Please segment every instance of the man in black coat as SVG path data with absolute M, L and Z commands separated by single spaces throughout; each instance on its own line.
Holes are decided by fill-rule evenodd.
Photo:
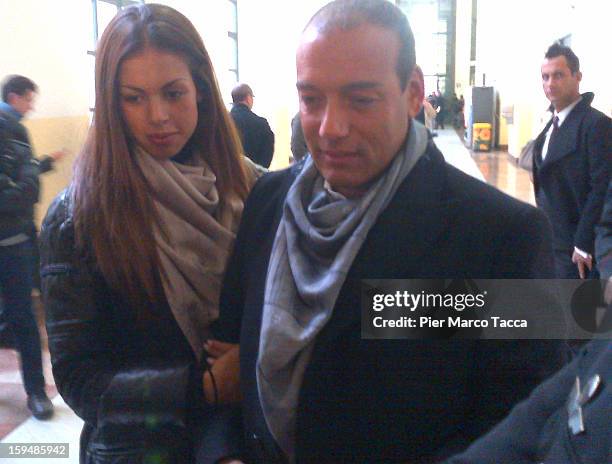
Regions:
M 570 464 L 574 463 L 595 464 L 609 463 L 612 449 L 612 423 L 610 419 L 612 412 L 612 342 L 608 340 L 594 340 L 581 349 L 573 361 L 533 391 L 528 399 L 516 406 L 508 417 L 486 435 L 477 441 L 464 453 L 449 460 L 446 464 Z
M 20 75 L 9 75 L 4 80 L 2 86 L 2 101 L 0 101 L 0 115 L 3 119 L 5 128 L 11 139 L 27 144 L 32 149 L 32 145 L 27 129 L 22 123 L 22 119 L 33 109 L 38 87 L 31 79 Z M 32 214 L 30 231 L 28 233 L 34 243 L 32 265 L 32 279 L 34 288 L 40 288 L 38 237 L 38 232 L 34 222 L 34 218 Z M 33 162 L 38 165 L 39 174 L 43 174 L 53 170 L 55 163 L 65 156 L 65 151 L 60 150 L 38 158 L 32 158 Z
M 14 336 L 15 344 L 20 354 L 23 380 L 28 399 L 28 407 L 37 419 L 47 419 L 53 414 L 53 406 L 45 393 L 45 383 L 42 367 L 40 338 L 32 307 L 32 260 L 34 249 L 37 245 L 33 240 L 33 205 L 38 201 L 40 165 L 33 158 L 25 130 L 13 117 L 12 113 L 24 114 L 31 106 L 35 88 L 29 79 L 25 81 L 12 79 L 7 81 L 3 87 L 3 99 L 10 101 L 10 106 L 5 103 L 0 110 L 9 106 L 10 113 L 0 111 L 0 291 L 4 300 L 0 312 L 0 322 L 4 322 Z M 20 93 L 16 83 L 26 85 Z
M 238 129 L 246 156 L 256 163 L 268 169 L 273 158 L 274 147 L 274 135 L 266 119 L 255 114 L 252 110 L 254 100 L 254 96 L 251 88 L 245 84 L 239 84 L 232 91 L 233 106 L 230 113 Z
M 600 223 L 596 228 L 597 232 L 596 247 L 597 265 L 602 279 L 608 279 L 612 295 L 612 180 L 610 180 L 608 187 L 603 211 Z
M 213 330 L 218 339 L 207 344 L 208 353 L 221 351 L 222 342 L 240 343 L 240 369 L 248 462 L 274 463 L 377 462 L 436 462 L 462 449 L 499 420 L 557 364 L 557 344 L 538 341 L 428 340 L 368 340 L 361 337 L 361 279 L 527 278 L 547 277 L 552 265 L 549 228 L 544 214 L 447 165 L 423 126 L 413 120 L 423 102 L 423 75 L 415 64 L 414 40 L 406 18 L 396 6 L 385 0 L 337 0 L 322 8 L 306 26 L 296 57 L 302 127 L 312 156 L 286 170 L 261 177 L 247 201 L 221 298 L 220 318 Z M 220 398 L 228 388 L 228 363 L 223 355 L 212 363 Z
M 612 122 L 610 118 L 590 106 L 593 99 L 593 93 L 580 94 L 579 87 L 582 75 L 579 69 L 579 60 L 570 48 L 559 44 L 553 44 L 546 53 L 542 69 L 543 89 L 554 110 L 553 117 L 536 139 L 534 147 L 534 188 L 537 205 L 548 215 L 553 227 L 553 244 L 557 278 L 575 278 L 598 277 L 593 258 L 596 225 L 600 218 L 612 162 Z

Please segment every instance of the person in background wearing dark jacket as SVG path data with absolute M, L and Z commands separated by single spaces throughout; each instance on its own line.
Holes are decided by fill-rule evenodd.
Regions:
M 32 306 L 32 265 L 33 249 L 36 245 L 31 236 L 33 224 L 32 220 L 34 207 L 39 195 L 39 178 L 40 168 L 33 158 L 29 144 L 13 138 L 11 123 L 0 113 L 0 290 L 3 300 L 0 310 L 0 318 L 12 336 L 15 345 L 20 354 L 22 375 L 25 389 L 28 397 L 27 404 L 33 415 L 39 419 L 48 419 L 53 413 L 53 406 L 46 394 L 42 365 L 40 337 Z
M 612 342 L 608 340 L 594 340 L 583 347 L 569 364 L 535 389 L 527 399 L 516 406 L 506 419 L 477 441 L 463 453 L 448 460 L 445 464 L 601 464 L 610 462 L 612 446 L 612 351 Z
M 553 228 L 553 245 L 557 278 L 597 278 L 596 264 L 593 259 L 595 236 L 595 227 L 600 218 L 612 165 L 612 120 L 604 114 L 590 106 L 594 96 L 591 92 L 580 95 L 579 87 L 582 76 L 578 58 L 569 47 L 556 43 L 547 50 L 541 69 L 543 91 L 554 109 L 553 117 L 536 139 L 534 145 L 533 178 L 536 203 L 548 216 Z
M 76 164 L 72 185 L 57 197 L 49 209 L 41 231 L 41 277 L 53 371 L 57 387 L 67 404 L 84 420 L 80 450 L 80 463 L 141 462 L 193 463 L 197 449 L 202 463 L 218 462 L 219 456 L 231 455 L 234 442 L 211 423 L 217 412 L 215 402 L 227 400 L 227 395 L 203 394 L 222 381 L 204 373 L 207 356 L 203 349 L 210 322 L 217 317 L 220 286 L 242 212 L 243 202 L 256 178 L 254 168 L 240 154 L 240 140 L 220 95 L 210 58 L 197 31 L 186 17 L 166 5 L 144 4 L 123 9 L 108 25 L 96 49 L 96 102 L 94 122 Z M 218 434 L 206 440 L 206 433 Z M 228 354 L 237 358 L 237 349 Z
M 612 285 L 612 178 L 609 182 L 601 220 L 596 229 L 597 233 L 596 246 L 597 265 L 602 279 L 610 279 Z
M 238 129 L 244 150 L 246 156 L 250 158 L 255 163 L 266 168 L 270 167 L 274 151 L 274 135 L 266 119 L 255 114 L 252 110 L 254 102 L 254 95 L 252 89 L 246 84 L 239 84 L 231 92 L 233 106 L 230 113 Z
M 8 131 L 12 138 L 27 144 L 32 148 L 28 131 L 21 121 L 30 111 L 34 110 L 35 101 L 38 90 L 37 85 L 29 78 L 19 75 L 9 75 L 2 82 L 2 101 L 0 101 L 0 114 L 5 118 Z M 32 265 L 32 279 L 34 288 L 40 289 L 38 232 L 32 216 L 31 228 L 29 234 L 33 242 Z M 53 170 L 55 163 L 65 156 L 65 151 L 59 150 L 41 158 L 32 158 L 39 165 L 39 173 L 43 174 Z
M 595 248 L 597 260 L 597 266 L 600 274 L 600 278 L 604 281 L 605 286 L 605 300 L 608 305 L 612 305 L 612 178 L 609 183 L 605 201 L 601 220 L 596 229 L 597 234 Z
M 28 113 L 33 110 L 38 89 L 37 85 L 30 79 L 24 76 L 16 75 L 9 75 L 3 80 L 2 87 L 2 101 L 0 101 L 0 113 L 4 113 L 7 120 L 8 128 L 14 139 L 18 140 L 32 146 L 28 132 L 21 122 Z M 54 166 L 54 162 L 62 158 L 65 154 L 64 150 L 60 150 L 52 153 L 37 160 L 41 174 L 52 170 Z

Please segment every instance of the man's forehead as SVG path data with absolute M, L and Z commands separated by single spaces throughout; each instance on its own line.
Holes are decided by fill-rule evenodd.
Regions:
M 545 58 L 542 64 L 542 71 L 547 71 L 555 69 L 557 70 L 562 69 L 570 69 L 565 56 L 561 55 L 556 57 L 550 58 Z
M 399 40 L 393 32 L 381 27 L 365 23 L 350 29 L 334 29 L 330 31 L 321 32 L 315 28 L 310 28 L 305 31 L 297 51 L 297 59 L 298 81 L 308 81 L 320 71 L 326 70 L 326 80 L 332 79 L 341 82 L 376 82 L 384 79 L 387 74 L 391 72 L 395 73 L 399 51 Z M 330 75 L 330 70 L 339 70 L 335 75 Z M 342 71 L 351 73 L 343 76 Z

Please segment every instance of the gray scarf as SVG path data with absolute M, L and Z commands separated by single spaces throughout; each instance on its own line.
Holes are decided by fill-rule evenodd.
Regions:
M 411 124 L 405 150 L 398 153 L 386 171 L 362 197 L 349 199 L 325 188 L 324 180 L 309 157 L 288 193 L 272 250 L 266 279 L 259 352 L 256 368 L 257 383 L 261 405 L 268 427 L 279 445 L 293 463 L 294 459 L 295 417 L 298 397 L 304 374 L 317 336 L 330 319 L 336 300 L 350 268 L 368 233 L 399 187 L 426 149 L 428 140 L 427 131 L 423 125 L 413 120 Z
M 233 245 L 244 203 L 237 197 L 220 200 L 216 185 L 216 176 L 201 156 L 194 154 L 190 165 L 182 164 L 169 160 L 157 160 L 139 147 L 136 150 L 136 159 L 152 191 L 151 195 L 160 221 L 159 227 L 153 230 L 162 269 L 161 275 L 165 295 L 174 317 L 198 359 L 203 349 L 203 344 L 209 335 L 209 324 L 218 317 L 221 284 Z M 250 184 L 254 183 L 255 173 L 247 165 Z

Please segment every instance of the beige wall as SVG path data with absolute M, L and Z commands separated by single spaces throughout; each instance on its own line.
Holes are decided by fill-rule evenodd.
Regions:
M 48 153 L 61 149 L 66 151 L 66 157 L 55 163 L 55 169 L 41 176 L 41 197 L 36 212 L 36 221 L 39 225 L 49 205 L 55 196 L 67 186 L 72 175 L 73 162 L 81 147 L 86 135 L 89 124 L 89 116 L 67 116 L 69 117 L 42 118 L 26 121 L 25 125 L 30 132 L 36 157 L 41 157 Z

